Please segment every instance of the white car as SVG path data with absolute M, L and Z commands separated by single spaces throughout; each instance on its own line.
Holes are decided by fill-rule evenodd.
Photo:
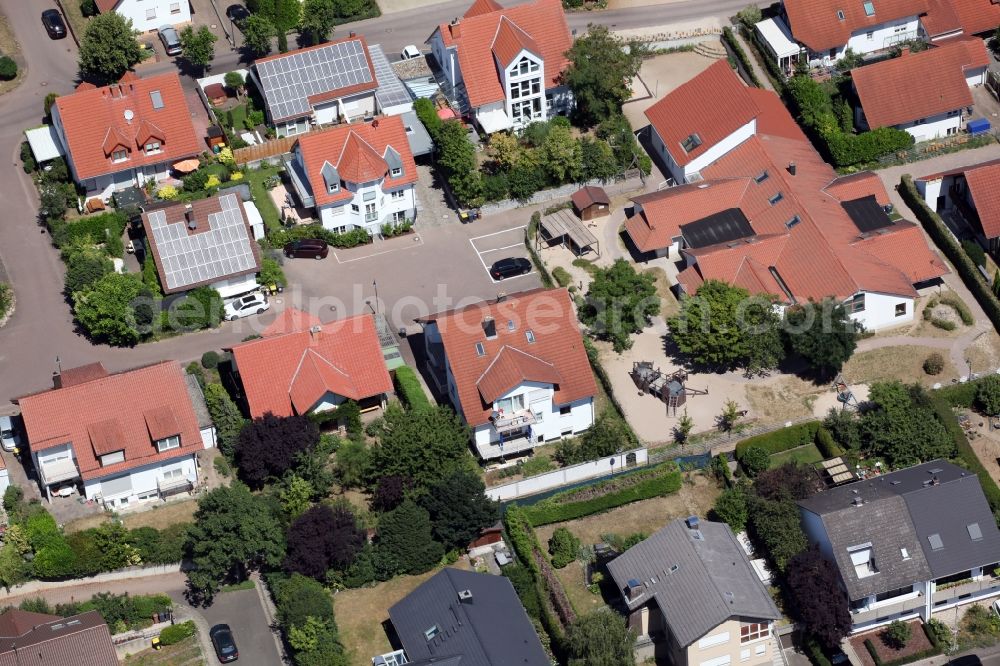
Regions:
M 247 317 L 256 314 L 260 314 L 269 309 L 270 305 L 266 297 L 263 293 L 258 291 L 238 298 L 226 303 L 224 307 L 226 321 L 233 321 L 239 318 Z
M 4 451 L 11 452 L 20 447 L 20 437 L 14 427 L 13 417 L 9 416 L 0 416 L 0 446 Z
M 400 54 L 402 60 L 407 60 L 420 57 L 422 55 L 420 51 L 417 46 L 412 44 L 404 47 Z

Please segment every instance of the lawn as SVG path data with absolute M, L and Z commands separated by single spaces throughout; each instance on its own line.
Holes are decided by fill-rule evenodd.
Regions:
M 254 170 L 247 170 L 244 175 L 249 185 L 252 196 L 265 224 L 265 228 L 270 232 L 281 228 L 280 214 L 269 195 L 268 191 L 265 186 L 265 181 L 279 173 L 281 169 L 277 166 L 266 165 Z
M 765 422 L 783 422 L 812 414 L 812 404 L 820 393 L 830 389 L 826 384 L 820 386 L 796 376 L 788 376 L 763 384 L 747 384 L 745 390 L 746 396 L 754 415 Z
M 7 55 L 11 57 L 17 56 L 21 51 L 20 47 L 6 17 L 0 14 L 0 54 Z M 7 81 L 0 81 L 0 95 L 10 91 L 17 87 L 23 80 L 26 75 L 27 71 L 26 67 L 19 66 L 17 74 L 14 79 Z
M 882 348 L 856 354 L 845 364 L 842 374 L 850 383 L 865 383 L 896 380 L 906 383 L 920 383 L 924 385 L 931 385 L 937 382 L 945 383 L 959 374 L 950 361 L 946 350 L 916 345 L 902 345 Z M 927 375 L 922 368 L 923 361 L 934 352 L 940 353 L 945 361 L 944 371 L 935 376 Z
M 125 658 L 122 663 L 128 666 L 197 666 L 207 663 L 199 642 L 198 636 L 192 636 L 174 645 L 162 647 L 158 650 L 148 649 Z
M 368 664 L 373 656 L 390 652 L 392 648 L 381 624 L 388 620 L 388 609 L 433 575 L 436 570 L 417 576 L 400 576 L 372 587 L 340 591 L 333 597 L 335 614 L 340 636 L 352 664 Z M 461 559 L 453 566 L 470 571 L 468 559 Z
M 566 527 L 578 537 L 583 544 L 601 543 L 603 534 L 613 533 L 626 536 L 639 532 L 651 533 L 663 527 L 673 519 L 693 515 L 706 516 L 720 491 L 714 480 L 701 473 L 690 473 L 690 482 L 685 482 L 677 493 L 629 504 L 601 513 L 575 520 L 543 526 L 536 529 L 539 542 L 544 546 L 557 527 Z
M 80 6 L 81 3 L 77 0 L 64 0 L 60 5 L 67 20 L 74 34 L 78 40 L 82 40 L 86 28 L 90 19 L 83 16 Z
M 573 561 L 563 568 L 554 570 L 562 584 L 571 604 L 578 615 L 601 608 L 606 605 L 602 595 L 591 593 L 586 585 L 584 565 L 578 561 Z
M 822 461 L 824 458 L 818 449 L 815 444 L 811 443 L 782 452 L 771 455 L 770 460 L 772 468 L 791 462 L 795 462 L 808 465 L 812 465 Z
M 151 527 L 162 529 L 170 525 L 186 522 L 193 522 L 193 517 L 197 507 L 197 500 L 191 500 L 176 501 L 156 505 L 152 508 L 140 512 L 124 514 L 122 520 L 125 527 L 131 529 L 142 527 Z M 104 513 L 75 520 L 65 525 L 65 532 L 70 533 L 96 527 L 110 520 Z

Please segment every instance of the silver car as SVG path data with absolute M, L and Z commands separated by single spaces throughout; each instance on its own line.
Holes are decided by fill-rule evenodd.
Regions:
M 160 39 L 163 44 L 165 51 L 168 56 L 174 56 L 182 53 L 182 46 L 177 32 L 171 25 L 163 25 L 158 30 Z
M 0 446 L 4 451 L 11 452 L 20 447 L 21 442 L 20 437 L 15 429 L 13 417 L 9 416 L 0 416 Z

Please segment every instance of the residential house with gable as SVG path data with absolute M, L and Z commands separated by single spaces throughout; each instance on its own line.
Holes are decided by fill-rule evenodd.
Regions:
M 312 125 L 324 125 L 369 120 L 377 113 L 376 91 L 379 85 L 375 72 L 375 66 L 365 38 L 351 33 L 348 37 L 256 60 L 251 71 L 265 100 L 268 122 L 274 126 L 279 137 L 298 135 L 309 131 Z
M 803 528 L 808 538 L 837 569 L 849 603 L 854 632 L 867 630 L 900 619 L 920 618 L 926 622 L 935 614 L 961 605 L 1000 596 L 1000 579 L 994 574 L 1000 562 L 1000 532 L 976 474 L 946 461 L 938 460 L 826 490 L 798 503 Z
M 297 196 L 304 207 L 314 209 L 324 228 L 338 233 L 362 227 L 373 235 L 379 234 L 383 225 L 397 225 L 416 218 L 417 207 L 416 192 L 417 172 L 402 116 L 379 117 L 370 122 L 338 126 L 305 134 L 297 139 L 285 164 Z
M 568 113 L 572 107 L 572 95 L 560 79 L 569 64 L 566 55 L 573 42 L 560 0 L 537 0 L 505 9 L 496 0 L 476 0 L 462 18 L 438 26 L 427 41 L 442 72 L 444 89 L 465 115 L 471 117 L 484 133 L 521 128 L 533 122 L 546 120 L 554 115 Z
M 165 25 L 176 27 L 191 21 L 191 10 L 189 0 L 95 0 L 99 12 L 105 14 L 115 12 L 132 21 L 135 30 L 144 33 L 156 30 Z
M 418 586 L 404 598 L 388 609 L 392 632 L 403 649 L 389 654 L 372 657 L 373 666 L 386 666 L 410 663 L 416 666 L 435 664 L 443 666 L 488 666 L 504 664 L 517 664 L 527 666 L 549 666 L 550 660 L 542 646 L 537 633 L 510 581 L 504 577 L 446 567 Z
M 250 416 L 255 419 L 269 413 L 279 416 L 303 415 L 331 410 L 348 400 L 356 402 L 363 411 L 383 408 L 393 387 L 386 365 L 374 317 L 367 313 L 323 324 L 315 317 L 294 308 L 286 308 L 275 322 L 263 332 L 262 337 L 236 345 L 231 350 L 237 374 Z
M 98 363 L 66 370 L 55 376 L 53 389 L 14 400 L 20 406 L 32 462 L 38 474 L 43 493 L 50 498 L 55 490 L 68 485 L 78 486 L 87 499 L 99 502 L 109 509 L 122 510 L 197 488 L 199 476 L 197 453 L 214 445 L 214 430 L 200 427 L 184 372 L 176 362 L 166 361 L 111 375 Z
M 667 257 L 680 263 L 675 289 L 693 295 L 706 279 L 720 280 L 775 299 L 780 306 L 833 297 L 844 303 L 852 317 L 871 331 L 912 321 L 917 288 L 939 278 L 948 270 L 928 246 L 917 224 L 889 217 L 890 199 L 878 176 L 868 171 L 841 177 L 822 160 L 775 93 L 745 86 L 723 60 L 718 62 L 647 109 L 654 139 L 659 136 L 659 155 L 679 185 L 636 197 L 625 228 L 636 253 L 642 258 Z
M 178 203 L 143 212 L 141 217 L 147 241 L 147 250 L 154 262 L 163 294 L 181 293 L 204 285 L 216 290 L 224 298 L 232 298 L 256 289 L 261 262 L 260 249 L 255 240 L 244 206 L 253 206 L 252 202 L 242 202 L 237 194 L 226 194 L 186 203 Z
M 944 217 L 954 217 L 960 225 L 964 222 L 976 236 L 979 243 L 996 256 L 1000 251 L 1000 159 L 929 175 L 915 180 L 915 185 L 929 207 Z
M 954 135 L 964 129 L 966 119 L 974 104 L 970 88 L 984 83 L 990 57 L 982 40 L 977 38 L 951 39 L 919 53 L 909 53 L 906 48 L 901 56 L 852 70 L 852 81 L 861 105 L 855 108 L 856 125 L 862 130 L 887 127 L 905 130 L 918 142 Z
M 725 523 L 704 521 L 693 517 L 674 520 L 645 540 L 627 550 L 608 564 L 608 570 L 621 595 L 629 626 L 637 637 L 637 660 L 653 657 L 680 666 L 727 666 L 738 663 L 753 666 L 775 663 L 782 658 L 772 632 L 774 623 L 781 615 L 734 534 Z
M 57 98 L 51 112 L 53 125 L 73 178 L 86 192 L 86 198 L 109 199 L 114 192 L 133 186 L 141 187 L 149 181 L 158 182 L 167 178 L 172 164 L 198 155 L 206 148 L 195 130 L 178 74 L 174 72 L 143 78 L 129 72 L 119 82 L 98 88 L 86 82 L 79 85 L 74 92 Z
M 456 410 L 473 430 L 473 445 L 479 457 L 485 460 L 527 452 L 542 443 L 581 433 L 593 425 L 596 387 L 571 299 L 566 289 L 537 289 L 422 317 L 417 320 L 423 327 L 429 369 L 440 393 L 448 396 Z
M 10 608 L 0 615 L 0 664 L 7 666 L 64 666 L 68 664 L 85 664 L 89 666 L 117 666 L 119 662 L 108 627 L 99 611 L 95 610 L 65 617 Z

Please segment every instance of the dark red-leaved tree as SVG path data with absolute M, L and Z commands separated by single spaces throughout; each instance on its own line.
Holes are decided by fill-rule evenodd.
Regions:
M 771 500 L 791 500 L 795 501 L 807 498 L 822 489 L 822 483 L 813 467 L 794 462 L 790 462 L 777 467 L 761 471 L 754 480 L 753 489 L 754 494 L 764 499 Z
M 837 567 L 824 558 L 817 547 L 814 546 L 792 557 L 787 566 L 786 573 L 793 614 L 804 624 L 806 631 L 814 636 L 827 648 L 834 649 L 850 631 L 852 623 L 848 606 L 848 599 L 840 584 L 840 578 Z
M 406 492 L 413 488 L 413 482 L 408 478 L 397 475 L 383 477 L 379 479 L 372 494 L 371 505 L 372 509 L 379 512 L 385 512 L 393 510 L 401 504 L 405 498 Z
M 236 444 L 236 461 L 240 478 L 252 488 L 259 489 L 270 479 L 279 478 L 294 465 L 296 456 L 300 453 L 312 450 L 319 441 L 320 434 L 316 425 L 305 416 L 278 417 L 268 412 L 262 417 L 254 420 L 242 429 Z
M 347 507 L 338 506 L 333 508 L 326 505 L 316 505 L 305 512 L 291 524 L 287 537 L 287 555 L 283 565 L 286 571 L 302 574 L 322 581 L 329 569 L 345 570 L 352 563 L 365 542 L 365 535 L 358 525 L 355 517 Z

